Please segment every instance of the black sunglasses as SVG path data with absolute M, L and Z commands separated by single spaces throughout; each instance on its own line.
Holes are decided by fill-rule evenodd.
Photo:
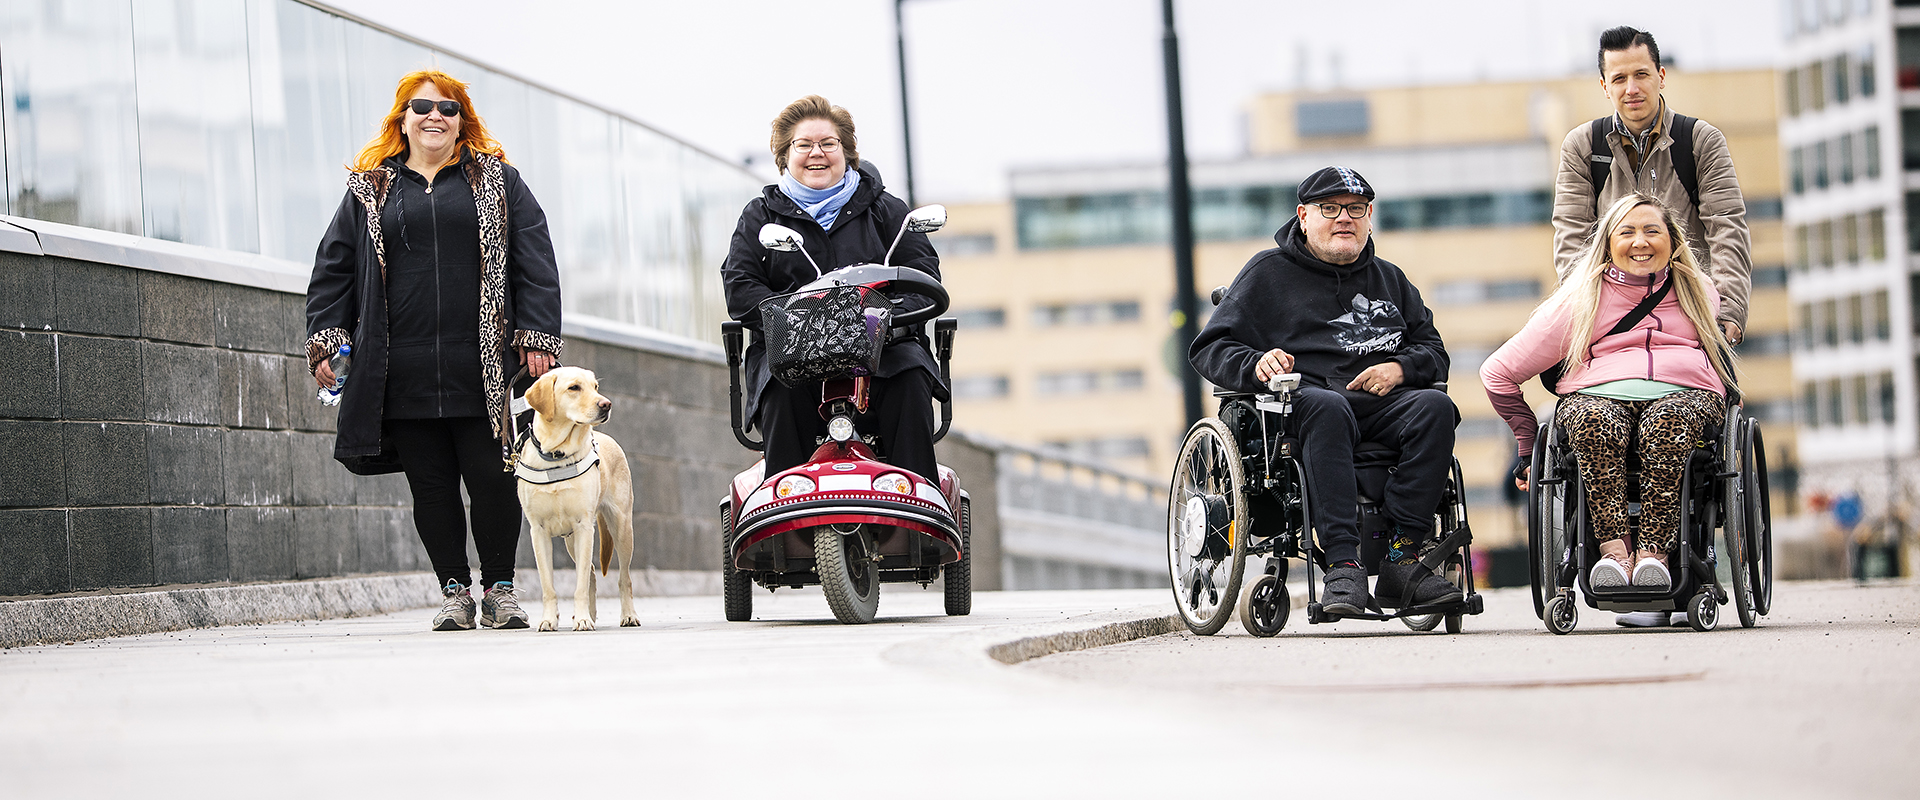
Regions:
M 461 105 L 458 101 L 444 100 L 436 102 L 426 99 L 413 99 L 408 102 L 408 106 L 413 113 L 425 116 L 437 106 L 442 117 L 455 117 L 460 116 L 462 109 Z

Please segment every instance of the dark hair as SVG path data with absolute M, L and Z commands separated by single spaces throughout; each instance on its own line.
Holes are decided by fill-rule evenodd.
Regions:
M 1634 47 L 1644 45 L 1647 49 L 1657 69 L 1663 68 L 1660 51 L 1655 39 L 1650 33 L 1628 26 L 1617 26 L 1603 32 L 1600 37 L 1597 60 L 1598 68 L 1604 78 L 1605 72 L 1605 54 L 1610 51 L 1617 52 L 1629 50 Z

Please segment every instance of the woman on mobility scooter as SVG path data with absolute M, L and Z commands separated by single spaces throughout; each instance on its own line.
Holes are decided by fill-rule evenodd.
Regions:
M 967 614 L 970 608 L 967 501 L 952 473 L 936 462 L 933 399 L 950 412 L 943 368 L 938 371 L 922 325 L 947 307 L 936 254 L 925 234 L 944 224 L 945 210 L 935 205 L 911 211 L 885 189 L 876 168 L 860 162 L 851 114 L 818 96 L 807 96 L 786 107 L 773 122 L 770 147 L 782 175 L 742 212 L 722 273 L 731 321 L 722 327 L 730 370 L 735 438 L 765 454 L 764 463 L 737 476 L 722 504 L 727 619 L 751 618 L 750 587 L 821 585 L 838 620 L 868 623 L 876 614 L 879 583 L 911 581 L 925 585 L 944 575 L 948 614 Z M 936 322 L 943 362 L 950 351 L 952 320 Z M 745 392 L 741 393 L 740 344 L 748 329 L 755 334 L 745 352 Z M 763 439 L 753 442 L 747 431 L 757 426 Z
M 1736 383 L 1733 351 L 1715 320 L 1720 297 L 1698 265 L 1672 212 L 1651 196 L 1634 193 L 1615 203 L 1601 220 L 1576 271 L 1535 312 L 1523 329 L 1482 364 L 1481 376 L 1492 404 L 1512 428 L 1522 460 L 1513 477 L 1520 488 L 1528 491 L 1539 426 L 1519 384 L 1541 373 L 1548 389 L 1561 395 L 1554 424 L 1574 455 L 1591 537 L 1598 554 L 1584 577 L 1592 593 L 1655 596 L 1674 593 L 1692 562 L 1675 546 L 1682 535 L 1683 475 L 1710 428 L 1722 420 Z M 1647 611 L 1622 617 L 1623 625 L 1667 625 L 1668 611 Z

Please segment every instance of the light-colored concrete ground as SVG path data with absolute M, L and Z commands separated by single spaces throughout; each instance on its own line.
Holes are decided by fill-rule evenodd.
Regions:
M 834 624 L 817 591 L 758 594 L 755 623 L 723 623 L 719 598 L 641 598 L 642 628 L 540 634 L 530 631 L 428 632 L 429 610 L 375 617 L 202 630 L 0 650 L 0 798 L 542 796 L 1035 798 L 1213 796 L 1338 798 L 1909 796 L 1896 781 L 1915 779 L 1915 588 L 1817 587 L 1782 590 L 1780 614 L 1758 631 L 1614 634 L 1589 613 L 1580 634 L 1558 639 L 1537 628 L 1521 594 L 1498 594 L 1458 639 L 1366 622 L 1306 627 L 1272 639 L 1170 636 L 1007 667 L 984 656 L 987 645 L 1102 620 L 1151 618 L 1171 610 L 1164 590 L 979 594 L 973 617 L 943 617 L 938 594 L 910 589 L 883 597 L 881 622 L 863 627 Z M 1527 680 L 1564 676 L 1681 675 L 1681 682 L 1626 687 L 1421 689 L 1419 681 Z M 1648 753 L 1705 766 L 1661 768 L 1659 784 L 1632 784 L 1612 765 L 1603 784 L 1588 772 L 1609 753 Z M 1604 748 L 1577 727 L 1603 707 L 1629 729 Z M 617 603 L 601 601 L 602 622 L 617 618 Z M 1653 712 L 1628 702 L 1645 694 Z
M 1683 629 L 1629 630 L 1615 627 L 1612 615 L 1583 607 L 1578 630 L 1562 638 L 1544 632 L 1523 589 L 1489 593 L 1486 614 L 1468 618 L 1466 635 L 1412 634 L 1399 624 L 1356 621 L 1308 626 L 1298 611 L 1279 637 L 1259 641 L 1233 625 L 1220 637 L 1194 637 L 1183 632 L 1031 661 L 1014 668 L 1134 695 L 1185 696 L 1199 717 L 1263 717 L 1297 731 L 1297 740 L 1338 739 L 1375 753 L 1375 763 L 1417 760 L 1432 767 L 1436 782 L 1487 788 L 1489 796 L 1553 797 L 1589 793 L 1619 797 L 1920 798 L 1920 582 L 1860 586 L 1841 583 L 1779 584 L 1772 613 L 1755 629 L 1741 630 L 1730 607 L 1714 633 Z M 1547 768 L 1561 777 L 1525 787 L 1515 763 Z M 1362 771 L 1353 780 L 1372 789 L 1353 796 L 1394 796 Z

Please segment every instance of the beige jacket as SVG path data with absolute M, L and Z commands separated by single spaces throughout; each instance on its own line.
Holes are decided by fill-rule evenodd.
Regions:
M 1704 120 L 1694 123 L 1693 134 L 1700 203 L 1695 208 L 1673 171 L 1671 153 L 1674 111 L 1663 102 L 1658 139 L 1636 175 L 1618 135 L 1607 136 L 1614 158 L 1598 209 L 1602 212 L 1621 197 L 1638 190 L 1649 193 L 1679 212 L 1697 262 L 1705 265 L 1722 300 L 1718 319 L 1745 327 L 1751 282 L 1750 238 L 1745 217 L 1745 205 L 1724 135 Z M 1588 159 L 1591 153 L 1590 122 L 1575 127 L 1563 140 L 1554 197 L 1555 267 L 1561 280 L 1569 274 L 1586 247 L 1597 219 Z

